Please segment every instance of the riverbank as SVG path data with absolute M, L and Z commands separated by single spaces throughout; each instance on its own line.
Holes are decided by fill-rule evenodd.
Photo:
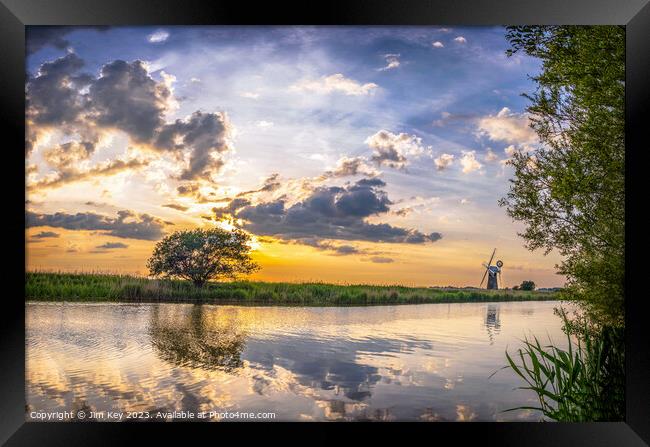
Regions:
M 222 283 L 210 283 L 201 288 L 196 288 L 191 282 L 179 280 L 158 280 L 126 275 L 27 272 L 25 282 L 25 297 L 27 301 L 41 301 L 58 302 L 65 301 L 88 302 L 199 302 L 237 304 L 296 305 L 364 305 L 430 303 L 507 301 L 538 301 L 558 299 L 558 294 L 550 292 L 499 290 L 403 287 L 399 286 L 351 285 L 341 285 L 317 283 L 280 283 L 241 281 Z

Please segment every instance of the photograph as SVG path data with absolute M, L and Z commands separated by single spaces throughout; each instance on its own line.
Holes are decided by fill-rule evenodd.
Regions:
M 34 422 L 576 422 L 626 422 L 625 214 L 626 210 L 626 27 L 622 25 L 440 25 L 119 25 L 25 25 L 25 149 L 25 422 Z

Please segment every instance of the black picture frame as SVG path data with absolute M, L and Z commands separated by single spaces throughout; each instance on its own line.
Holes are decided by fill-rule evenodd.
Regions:
M 644 178 L 642 157 L 647 146 L 646 128 L 650 96 L 650 0 L 472 0 L 452 1 L 416 0 L 342 0 L 313 3 L 260 3 L 187 0 L 183 1 L 163 0 L 0 0 L 0 113 L 5 129 L 2 140 L 4 162 L 5 204 L 6 243 L 4 270 L 5 282 L 15 287 L 5 287 L 3 304 L 5 319 L 0 337 L 3 359 L 0 369 L 0 440 L 8 445 L 115 444 L 118 438 L 131 438 L 141 432 L 166 436 L 173 429 L 191 430 L 193 440 L 210 430 L 210 436 L 222 433 L 270 436 L 279 429 L 319 431 L 331 442 L 354 431 L 383 436 L 388 431 L 421 436 L 433 443 L 445 434 L 462 445 L 469 438 L 507 445 L 647 445 L 650 441 L 650 357 L 647 343 L 642 285 L 643 236 L 639 230 L 643 220 L 640 208 Z M 148 424 L 48 423 L 25 422 L 25 308 L 23 299 L 25 266 L 25 240 L 17 235 L 24 231 L 24 210 L 24 158 L 19 148 L 24 145 L 25 25 L 151 25 L 279 24 L 350 25 L 487 25 L 510 24 L 614 24 L 626 26 L 626 215 L 628 245 L 626 251 L 626 331 L 627 413 L 625 422 L 568 424 L 560 423 L 494 423 L 376 424 L 369 428 L 368 424 L 265 424 L 263 430 L 252 430 L 245 424 Z

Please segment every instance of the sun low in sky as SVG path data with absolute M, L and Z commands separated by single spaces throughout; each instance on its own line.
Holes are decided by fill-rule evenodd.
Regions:
M 254 236 L 254 257 L 263 268 L 251 278 L 269 281 L 314 281 L 381 284 L 477 286 L 493 248 L 504 262 L 503 279 L 506 287 L 531 279 L 542 287 L 562 286 L 563 278 L 553 272 L 559 256 L 527 251 L 517 233 L 524 228 L 512 222 L 497 202 L 508 191 L 512 168 L 506 163 L 514 152 L 535 147 L 538 143 L 525 112 L 527 100 L 520 95 L 535 88 L 528 76 L 539 72 L 539 61 L 521 55 L 505 56 L 508 45 L 501 27 L 444 28 L 440 27 L 242 27 L 27 27 L 26 128 L 26 228 L 28 269 L 147 273 L 145 265 L 156 241 L 172 231 L 201 226 L 240 226 Z

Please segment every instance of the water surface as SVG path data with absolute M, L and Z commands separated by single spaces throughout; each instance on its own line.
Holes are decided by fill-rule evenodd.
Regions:
M 535 393 L 514 389 L 522 383 L 510 369 L 488 377 L 505 364 L 504 350 L 518 347 L 523 336 L 532 334 L 564 344 L 560 319 L 552 312 L 559 302 L 511 302 L 352 307 L 255 307 L 176 304 L 26 304 L 26 377 L 27 419 L 33 411 L 111 411 L 274 412 L 274 421 L 349 420 L 479 421 L 540 420 L 540 414 L 530 411 L 502 412 L 512 407 L 537 403 Z

